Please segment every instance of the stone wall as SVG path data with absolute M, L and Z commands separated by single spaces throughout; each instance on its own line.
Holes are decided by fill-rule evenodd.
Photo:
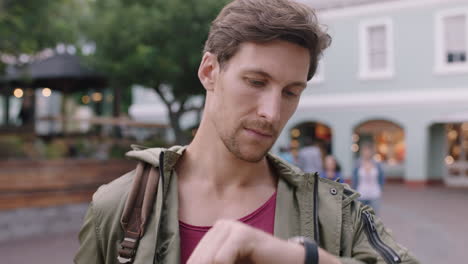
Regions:
M 75 204 L 58 206 L 41 208 L 25 208 L 10 210 L 6 210 L 0 211 L 0 242 L 33 236 L 58 234 L 67 232 L 78 231 L 82 225 L 84 216 L 88 207 L 88 203 L 82 203 L 80 204 Z

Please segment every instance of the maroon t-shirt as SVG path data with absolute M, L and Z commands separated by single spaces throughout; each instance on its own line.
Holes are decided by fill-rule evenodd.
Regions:
M 270 199 L 259 208 L 253 212 L 238 220 L 244 223 L 268 233 L 273 235 L 274 229 L 274 224 L 276 201 L 276 191 Z M 195 226 L 179 221 L 180 234 L 181 244 L 181 264 L 185 264 L 195 248 L 204 235 L 206 234 L 211 227 L 209 226 Z

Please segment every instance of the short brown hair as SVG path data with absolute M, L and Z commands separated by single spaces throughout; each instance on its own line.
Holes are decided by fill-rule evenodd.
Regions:
M 204 52 L 209 52 L 216 55 L 221 67 L 232 57 L 235 55 L 240 44 L 244 42 L 250 42 L 263 43 L 275 40 L 284 40 L 301 46 L 309 50 L 310 54 L 310 65 L 307 79 L 310 80 L 316 72 L 318 62 L 323 50 L 329 46 L 331 41 L 331 37 L 321 29 L 313 10 L 304 4 L 289 0 L 234 0 L 223 8 L 217 17 L 212 23 L 207 41 L 205 42 Z

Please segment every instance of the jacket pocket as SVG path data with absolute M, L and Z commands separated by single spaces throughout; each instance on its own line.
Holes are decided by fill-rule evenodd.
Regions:
M 383 242 L 378 233 L 375 224 L 374 219 L 372 214 L 364 210 L 362 213 L 362 219 L 364 219 L 364 224 L 365 228 L 364 229 L 370 243 L 375 250 L 382 256 L 386 263 L 391 264 L 396 264 L 401 263 L 401 259 L 395 251 L 389 246 Z

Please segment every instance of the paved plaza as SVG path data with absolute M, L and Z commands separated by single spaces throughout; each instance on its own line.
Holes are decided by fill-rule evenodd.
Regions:
M 400 185 L 388 185 L 385 189 L 381 211 L 383 220 L 392 231 L 397 240 L 409 248 L 420 260 L 424 264 L 457 263 L 467 263 L 468 235 L 468 189 L 450 189 L 439 187 L 434 187 L 418 190 L 410 189 Z M 39 264 L 53 264 L 72 263 L 73 256 L 78 246 L 76 235 L 78 231 L 67 231 L 66 233 L 43 236 L 36 236 L 8 241 L 0 242 L 0 249 L 1 263 L 16 264 L 32 263 Z

